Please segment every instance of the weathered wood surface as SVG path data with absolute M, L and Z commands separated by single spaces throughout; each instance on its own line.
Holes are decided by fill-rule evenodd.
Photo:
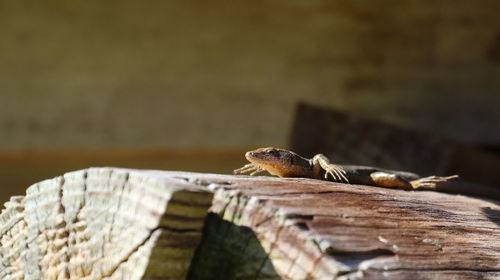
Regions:
M 93 168 L 69 173 L 62 176 L 35 184 L 28 188 L 25 197 L 13 197 L 1 214 L 0 219 L 1 248 L 0 253 L 0 279 L 132 279 L 164 277 L 171 279 L 184 279 L 195 249 L 201 237 L 201 232 L 207 211 L 212 199 L 212 194 L 203 188 L 175 180 L 165 180 L 160 176 L 133 170 L 102 168 Z
M 213 184 L 215 195 L 211 210 L 233 224 L 250 228 L 268 255 L 268 260 L 257 261 L 265 271 L 258 271 L 260 278 L 272 278 L 276 274 L 282 278 L 299 279 L 309 278 L 331 279 L 335 276 L 348 279 L 478 279 L 500 279 L 500 202 L 483 200 L 428 191 L 413 192 L 355 185 L 350 185 L 307 179 L 284 179 L 264 177 L 242 177 L 186 174 L 185 177 L 197 177 Z M 222 231 L 214 231 L 221 236 L 228 233 L 223 226 Z M 235 248 L 241 247 L 245 248 L 245 244 L 236 243 Z
M 200 237 L 200 231 L 213 195 L 206 190 L 214 191 L 213 199 L 200 243 L 189 268 L 188 279 L 344 279 L 500 279 L 500 202 L 426 191 L 412 192 L 307 179 L 287 179 L 159 171 L 144 171 L 104 168 L 73 172 L 52 180 L 42 182 L 29 188 L 25 197 L 12 198 L 1 216 L 2 243 L 0 269 L 1 279 L 80 278 L 83 274 L 89 279 L 115 278 L 136 279 L 178 279 L 186 277 L 189 262 Z

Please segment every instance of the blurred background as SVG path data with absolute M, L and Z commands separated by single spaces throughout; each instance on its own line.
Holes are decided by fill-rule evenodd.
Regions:
M 228 173 L 244 163 L 243 151 L 262 146 L 288 147 L 296 105 L 301 101 L 379 121 L 430 133 L 496 152 L 500 146 L 500 2 L 495 0 L 385 1 L 320 0 L 300 1 L 106 1 L 46 1 L 0 0 L 0 154 L 1 198 L 4 202 L 13 194 L 23 194 L 30 184 L 74 170 L 91 166 L 114 166 Z

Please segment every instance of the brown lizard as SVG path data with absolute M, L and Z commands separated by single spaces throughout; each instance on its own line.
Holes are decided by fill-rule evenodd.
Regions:
M 428 189 L 434 189 L 437 183 L 444 182 L 459 177 L 456 175 L 445 177 L 432 176 L 423 178 L 416 174 L 410 172 L 394 171 L 371 167 L 363 166 L 340 165 L 332 164 L 327 157 L 321 154 L 317 154 L 311 159 L 304 158 L 293 152 L 287 150 L 268 147 L 270 148 L 260 148 L 246 153 L 245 156 L 250 163 L 238 169 L 234 170 L 234 174 L 242 174 L 249 173 L 253 175 L 266 171 L 273 175 L 281 177 L 300 177 L 326 180 L 343 183 L 358 184 L 392 188 L 398 188 L 408 190 L 413 190 L 421 188 Z

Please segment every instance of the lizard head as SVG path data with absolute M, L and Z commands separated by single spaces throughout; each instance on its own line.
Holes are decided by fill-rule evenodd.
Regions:
M 250 162 L 258 165 L 263 168 L 271 174 L 282 177 L 290 177 L 301 174 L 303 168 L 308 168 L 310 165 L 309 160 L 306 159 L 290 151 L 271 147 L 261 148 L 251 151 L 247 152 L 245 155 L 246 159 Z

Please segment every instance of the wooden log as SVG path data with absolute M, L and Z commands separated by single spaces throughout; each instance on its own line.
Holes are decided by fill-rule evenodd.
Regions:
M 182 182 L 170 180 L 166 181 L 154 174 L 122 169 L 102 168 L 94 168 L 86 170 L 72 172 L 56 178 L 35 184 L 28 188 L 25 197 L 13 197 L 6 205 L 0 216 L 0 230 L 2 247 L 0 251 L 0 279 L 134 279 L 164 277 L 160 279 L 184 279 L 194 250 L 200 239 L 204 220 L 213 195 L 203 188 Z
M 201 179 L 211 184 L 215 194 L 211 211 L 215 214 L 210 217 L 205 228 L 204 237 L 191 266 L 190 279 L 224 279 L 331 279 L 336 277 L 343 279 L 494 279 L 500 278 L 500 203 L 461 196 L 427 191 L 412 192 L 366 186 L 341 184 L 317 180 L 296 178 L 241 177 L 185 174 L 186 177 Z M 220 263 L 229 263 L 234 267 L 224 270 L 218 270 Z
M 110 168 L 94 168 L 70 173 L 30 186 L 25 197 L 13 197 L 0 216 L 1 243 L 0 258 L 0 279 L 7 279 L 233 279 L 422 279 L 498 279 L 500 275 L 500 202 L 427 191 L 410 192 L 366 186 L 341 184 L 311 179 L 236 176 L 181 172 L 133 170 Z M 200 242 L 192 259 L 194 249 L 200 239 L 202 224 L 209 211 Z

